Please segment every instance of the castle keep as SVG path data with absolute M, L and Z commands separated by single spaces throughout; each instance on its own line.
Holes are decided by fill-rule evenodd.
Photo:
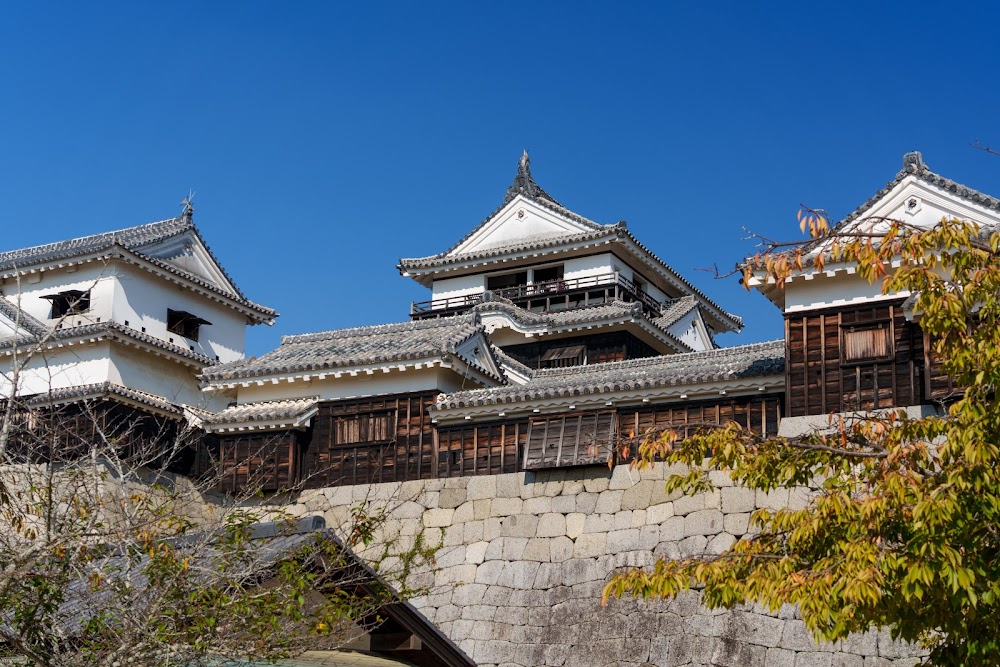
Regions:
M 257 358 L 243 356 L 245 326 L 273 322 L 277 313 L 246 298 L 209 250 L 188 208 L 176 219 L 0 254 L 0 353 L 12 360 L 28 345 L 46 350 L 15 377 L 0 376 L 0 396 L 16 394 L 34 406 L 96 404 L 141 415 L 162 428 L 194 427 L 204 435 L 181 473 L 219 465 L 223 492 L 258 486 L 267 493 L 296 488 L 296 512 L 339 520 L 356 501 L 367 496 L 401 498 L 393 519 L 403 534 L 441 527 L 443 542 L 430 593 L 413 604 L 465 657 L 469 665 L 763 665 L 868 667 L 910 660 L 911 651 L 874 632 L 831 647 L 816 645 L 792 610 L 709 612 L 691 594 L 669 603 L 624 601 L 600 608 L 600 587 L 617 566 L 652 564 L 656 557 L 721 551 L 748 530 L 749 513 L 759 507 L 794 506 L 807 500 L 790 493 L 756 494 L 720 482 L 721 492 L 690 497 L 665 494 L 663 465 L 641 473 L 628 470 L 629 444 L 653 428 L 691 429 L 735 421 L 760 434 L 795 433 L 831 413 L 897 407 L 925 410 L 947 398 L 953 388 L 932 357 L 909 294 L 883 295 L 846 265 L 807 268 L 779 287 L 758 275 L 753 283 L 785 316 L 783 340 L 718 348 L 716 335 L 741 330 L 742 320 L 709 299 L 636 238 L 625 223 L 600 224 L 570 210 L 539 186 L 524 153 L 498 208 L 448 249 L 432 256 L 399 260 L 399 272 L 429 289 L 428 299 L 411 304 L 406 322 L 284 336 L 279 347 Z M 908 153 L 897 176 L 839 224 L 846 227 L 871 218 L 897 218 L 925 226 L 951 215 L 992 227 L 1000 223 L 1000 201 L 933 173 L 918 153 Z

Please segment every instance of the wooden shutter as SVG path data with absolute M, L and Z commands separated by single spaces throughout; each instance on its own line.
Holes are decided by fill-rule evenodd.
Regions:
M 598 412 L 555 416 L 531 420 L 529 427 L 528 441 L 525 450 L 524 469 L 541 469 L 606 463 L 613 450 L 615 431 L 615 412 Z
M 893 354 L 891 335 L 891 329 L 886 327 L 849 330 L 843 331 L 844 351 L 844 362 L 851 362 L 891 358 Z

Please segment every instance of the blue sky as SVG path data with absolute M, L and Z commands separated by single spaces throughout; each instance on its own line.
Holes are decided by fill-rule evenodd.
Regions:
M 975 138 L 1000 148 L 998 61 L 994 33 L 998 11 L 988 5 L 947 10 L 939 3 L 414 3 L 19 3 L 5 4 L 0 41 L 0 225 L 4 248 L 21 247 L 172 217 L 189 188 L 196 191 L 196 223 L 247 295 L 282 312 L 276 326 L 252 329 L 248 352 L 259 354 L 276 345 L 281 334 L 407 319 L 409 301 L 428 298 L 426 289 L 397 275 L 397 259 L 446 249 L 499 205 L 523 147 L 531 151 L 533 176 L 567 207 L 602 223 L 626 219 L 636 236 L 725 307 L 745 317 L 745 332 L 720 338 L 725 346 L 782 336 L 781 314 L 762 297 L 745 292 L 734 278 L 718 281 L 698 267 L 728 267 L 753 250 L 742 227 L 783 239 L 795 235 L 798 203 L 826 208 L 838 219 L 896 175 L 903 152 L 919 148 L 932 169 L 969 185 L 1000 195 L 1000 159 L 968 147 Z

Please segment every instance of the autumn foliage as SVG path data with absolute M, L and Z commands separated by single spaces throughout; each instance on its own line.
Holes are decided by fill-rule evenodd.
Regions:
M 692 587 L 702 590 L 704 605 L 722 608 L 753 601 L 773 610 L 788 602 L 798 605 L 804 621 L 820 640 L 835 640 L 876 627 L 888 628 L 895 638 L 923 644 L 929 651 L 928 665 L 1000 665 L 1000 397 L 995 389 L 1000 385 L 1000 235 L 963 220 L 945 219 L 932 228 L 918 228 L 890 219 L 869 219 L 845 229 L 829 229 L 823 212 L 804 210 L 799 219 L 810 240 L 796 245 L 773 244 L 743 266 L 744 282 L 773 281 L 781 286 L 793 274 L 852 264 L 861 278 L 880 283 L 884 294 L 917 294 L 914 310 L 945 370 L 963 390 L 934 417 L 911 419 L 898 410 L 866 415 L 830 416 L 829 428 L 797 438 L 763 438 L 734 424 L 704 430 L 685 440 L 672 431 L 648 438 L 639 448 L 638 467 L 656 460 L 689 466 L 690 473 L 669 478 L 667 488 L 691 493 L 711 490 L 708 470 L 722 471 L 740 486 L 757 490 L 804 487 L 811 491 L 811 501 L 803 509 L 757 510 L 751 517 L 751 531 L 723 553 L 680 560 L 660 559 L 652 570 L 636 569 L 619 573 L 605 588 L 605 597 L 629 595 L 666 599 Z

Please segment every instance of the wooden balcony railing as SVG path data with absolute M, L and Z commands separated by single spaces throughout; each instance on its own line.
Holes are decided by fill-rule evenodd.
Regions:
M 592 305 L 618 300 L 629 302 L 639 302 L 651 316 L 656 317 L 662 314 L 662 304 L 615 271 L 614 273 L 515 286 L 493 290 L 494 294 L 530 310 L 540 311 L 555 310 Z M 466 311 L 482 301 L 483 293 L 477 293 L 460 296 L 411 303 L 411 319 L 421 319 L 453 315 Z

